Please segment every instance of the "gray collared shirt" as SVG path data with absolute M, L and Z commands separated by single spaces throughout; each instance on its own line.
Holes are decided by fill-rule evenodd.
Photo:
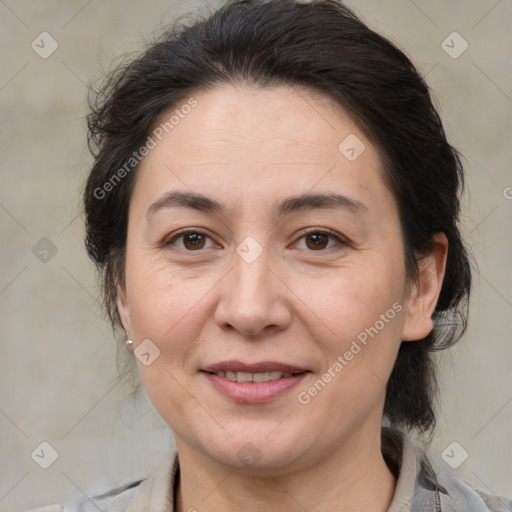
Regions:
M 439 465 L 434 465 L 420 448 L 416 447 L 408 436 L 399 430 L 382 427 L 382 450 L 387 463 L 397 479 L 394 496 L 387 512 L 512 512 L 512 501 L 486 493 L 459 479 Z M 175 449 L 164 461 L 151 477 L 108 492 L 102 495 L 62 505 L 52 505 L 27 512 L 96 512 L 100 509 L 104 512 L 174 512 L 174 497 L 179 477 L 179 463 L 178 454 Z

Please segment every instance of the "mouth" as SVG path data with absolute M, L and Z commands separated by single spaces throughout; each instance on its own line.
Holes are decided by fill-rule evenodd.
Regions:
M 220 362 L 206 366 L 201 371 L 235 382 L 265 382 L 272 381 L 284 378 L 289 378 L 295 375 L 310 371 L 305 368 L 275 361 L 264 361 L 252 363 L 248 363 L 238 360 L 229 360 Z
M 308 370 L 297 372 L 272 371 L 251 373 L 238 371 L 229 371 L 208 372 L 204 372 L 233 382 L 246 383 L 250 382 L 259 383 L 273 381 L 291 377 L 308 372 Z
M 200 370 L 214 388 L 224 396 L 240 403 L 259 403 L 272 401 L 293 388 L 311 371 L 300 367 L 273 361 L 265 361 L 257 363 L 246 363 L 236 360 L 230 360 L 210 365 Z

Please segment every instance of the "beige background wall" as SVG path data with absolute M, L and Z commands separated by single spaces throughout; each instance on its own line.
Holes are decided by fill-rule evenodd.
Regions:
M 143 478 L 161 462 L 172 438 L 146 398 L 130 399 L 128 386 L 117 377 L 114 342 L 99 306 L 94 270 L 85 253 L 78 197 L 90 163 L 85 141 L 86 85 L 118 55 L 138 48 L 142 38 L 150 35 L 154 27 L 192 9 L 198 3 L 155 0 L 136 2 L 85 0 L 1 0 L 0 5 L 0 158 L 0 309 L 1 313 L 0 378 L 0 511 L 22 510 L 79 493 L 91 494 L 136 478 Z M 512 259 L 512 159 L 512 37 L 510 32 L 511 0 L 431 1 L 393 0 L 353 0 L 348 2 L 377 30 L 391 37 L 423 70 L 435 92 L 449 137 L 466 157 L 469 192 L 464 199 L 464 230 L 478 263 L 467 338 L 443 358 L 443 394 L 438 431 L 431 450 L 438 458 L 448 445 L 456 440 L 470 455 L 456 472 L 485 489 L 512 496 L 512 371 L 512 276 L 509 266 Z M 45 440 L 58 452 L 58 459 L 46 470 L 35 463 L 30 454 Z M 58 42 L 58 49 L 46 59 L 39 57 L 30 44 L 44 30 Z M 470 44 L 463 54 L 454 59 L 443 50 L 441 42 L 455 30 Z M 448 39 L 452 54 L 462 49 L 461 41 Z M 48 38 L 44 49 L 52 48 Z

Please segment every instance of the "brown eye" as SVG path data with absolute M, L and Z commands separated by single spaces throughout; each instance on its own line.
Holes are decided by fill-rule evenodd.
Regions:
M 328 243 L 329 236 L 323 233 L 317 233 L 311 234 L 305 237 L 307 241 L 306 244 L 308 248 L 315 250 L 320 249 L 324 249 Z
M 199 249 L 203 248 L 205 240 L 204 235 L 197 233 L 192 233 L 194 234 L 189 234 L 184 236 L 183 238 L 185 247 L 190 250 Z
M 319 252 L 327 248 L 331 248 L 337 245 L 341 246 L 345 246 L 346 244 L 342 238 L 336 234 L 334 232 L 316 229 L 311 229 L 306 232 L 306 234 L 300 238 L 305 240 L 305 245 L 308 250 L 313 251 Z M 330 239 L 334 240 L 335 243 L 329 247 L 328 246 Z
M 178 248 L 188 251 L 195 251 L 200 250 L 205 248 L 206 240 L 211 238 L 209 236 L 199 231 L 191 230 L 186 230 L 188 231 L 183 231 L 177 234 L 167 241 L 164 245 L 177 245 Z M 181 246 L 175 242 L 180 239 L 183 241 Z

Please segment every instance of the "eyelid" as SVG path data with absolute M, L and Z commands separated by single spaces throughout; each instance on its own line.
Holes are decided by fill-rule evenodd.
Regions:
M 344 239 L 341 234 L 338 233 L 328 228 L 318 228 L 312 227 L 314 228 L 305 228 L 302 232 L 304 236 L 304 234 L 317 233 L 322 233 L 330 235 L 343 241 Z

